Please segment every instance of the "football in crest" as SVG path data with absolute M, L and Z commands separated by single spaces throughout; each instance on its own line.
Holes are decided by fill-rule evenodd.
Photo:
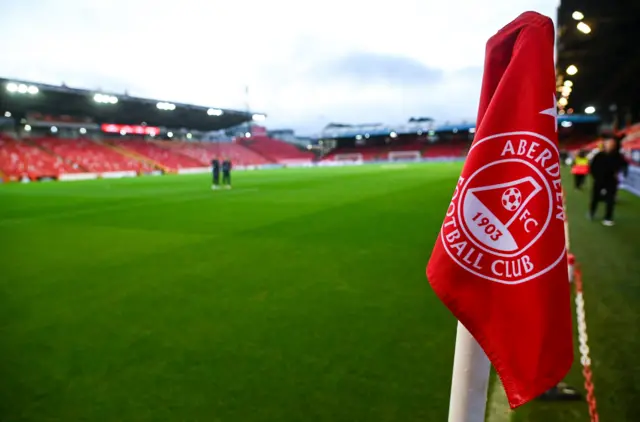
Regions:
M 522 194 L 518 188 L 513 187 L 505 190 L 502 196 L 502 204 L 506 210 L 511 211 L 515 211 L 520 207 L 522 199 Z

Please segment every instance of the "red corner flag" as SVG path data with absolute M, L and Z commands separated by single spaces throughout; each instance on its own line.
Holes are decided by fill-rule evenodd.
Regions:
M 566 375 L 573 361 L 570 297 L 565 241 L 563 201 L 558 154 L 554 59 L 554 29 L 551 19 L 533 12 L 525 12 L 488 40 L 476 135 L 449 205 L 440 234 L 427 267 L 427 276 L 437 295 L 480 344 L 500 376 L 512 408 L 522 405 L 552 387 Z

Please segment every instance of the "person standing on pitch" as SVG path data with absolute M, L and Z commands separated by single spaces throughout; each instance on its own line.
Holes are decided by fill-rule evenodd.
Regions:
M 232 164 L 230 160 L 226 157 L 222 163 L 222 182 L 225 186 L 227 189 L 231 189 L 231 177 L 230 173 L 232 168 Z
M 580 150 L 576 155 L 571 171 L 574 177 L 574 185 L 577 190 L 581 190 L 584 183 L 586 177 L 589 173 L 589 161 L 586 155 L 586 151 Z
M 218 158 L 214 158 L 211 162 L 212 169 L 213 183 L 211 188 L 214 190 L 219 188 L 220 178 L 220 162 Z
M 606 205 L 605 219 L 603 221 L 603 225 L 608 226 L 614 225 L 613 217 L 615 204 L 616 194 L 618 186 L 618 177 L 620 172 L 624 167 L 625 163 L 624 159 L 616 147 L 616 142 L 612 139 L 605 140 L 603 150 L 597 153 L 592 160 L 590 167 L 590 172 L 593 178 L 592 193 L 589 216 L 592 220 L 594 218 L 600 201 L 604 201 Z

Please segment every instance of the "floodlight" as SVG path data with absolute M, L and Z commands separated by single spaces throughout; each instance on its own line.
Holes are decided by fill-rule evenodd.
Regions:
M 589 34 L 591 32 L 591 28 L 587 24 L 583 22 L 579 22 L 577 25 L 577 29 L 581 32 L 585 34 Z
M 174 104 L 167 102 L 158 102 L 156 105 L 158 109 L 162 110 L 169 111 L 175 110 L 176 107 L 175 104 Z

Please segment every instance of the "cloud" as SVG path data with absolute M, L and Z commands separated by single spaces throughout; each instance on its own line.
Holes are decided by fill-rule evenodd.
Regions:
M 355 83 L 359 85 L 374 85 L 381 84 L 400 87 L 407 86 L 414 86 L 437 83 L 442 79 L 443 71 L 438 69 L 431 69 L 413 58 L 368 52 L 353 52 L 341 57 L 325 62 L 320 66 L 314 69 L 314 75 L 319 82 L 330 80 L 349 83 Z
M 245 108 L 245 86 L 249 86 L 251 108 L 268 113 L 268 126 L 291 127 L 308 132 L 319 130 L 327 121 L 379 121 L 392 123 L 405 120 L 414 115 L 426 115 L 445 120 L 474 118 L 478 100 L 486 39 L 524 10 L 535 10 L 553 16 L 559 0 L 449 0 L 445 1 L 403 0 L 375 4 L 368 0 L 328 0 L 312 3 L 287 0 L 182 0 L 178 2 L 154 2 L 150 0 L 115 0 L 99 3 L 82 0 L 3 0 L 0 16 L 0 39 L 7 40 L 0 63 L 0 75 L 52 83 L 62 82 L 86 88 L 101 88 L 164 100 L 233 108 Z
M 331 121 L 357 123 L 374 121 L 388 123 L 402 123 L 412 116 L 429 116 L 441 120 L 475 120 L 483 68 L 478 66 L 448 71 L 430 68 L 411 58 L 356 52 L 340 56 L 317 65 L 302 66 L 288 74 L 287 69 L 281 69 L 281 83 L 255 93 L 257 97 L 268 99 L 262 106 L 269 114 L 269 122 L 275 126 L 289 126 L 304 132 L 315 132 Z

